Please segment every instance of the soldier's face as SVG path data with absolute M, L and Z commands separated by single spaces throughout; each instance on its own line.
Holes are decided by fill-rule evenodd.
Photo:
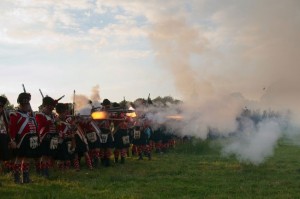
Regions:
M 25 103 L 27 104 L 21 104 L 20 106 L 23 111 L 30 112 L 31 111 L 31 107 L 29 103 Z
M 47 113 L 51 113 L 54 109 L 54 106 L 50 105 L 46 105 L 48 106 L 45 106 L 45 110 Z

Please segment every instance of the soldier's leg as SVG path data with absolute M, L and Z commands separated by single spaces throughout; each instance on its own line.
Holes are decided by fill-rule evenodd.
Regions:
M 143 158 L 143 150 L 142 145 L 138 145 L 137 148 L 137 152 L 139 157 L 138 160 L 142 160 Z
M 96 148 L 93 153 L 94 153 L 93 158 L 94 167 L 97 167 L 99 162 L 100 156 L 100 149 L 98 148 Z
M 22 158 L 18 157 L 17 157 L 14 164 L 13 171 L 14 177 L 14 181 L 15 183 L 20 184 L 21 182 L 21 177 L 20 179 L 21 172 L 21 168 Z
M 105 166 L 108 167 L 110 166 L 110 162 L 111 150 L 110 148 L 107 148 L 105 152 Z
M 73 160 L 75 170 L 78 171 L 80 170 L 80 166 L 78 154 L 75 154 L 75 156 Z
M 104 148 L 101 148 L 100 151 L 99 155 L 100 155 L 101 164 L 104 166 L 105 164 L 105 153 Z
M 30 165 L 29 160 L 29 158 L 23 158 L 22 164 L 23 178 L 23 183 L 29 183 L 31 182 L 29 174 Z
M 86 152 L 84 153 L 85 159 L 86 164 L 91 171 L 93 168 L 91 159 L 88 153 Z
M 123 148 L 122 150 L 121 148 L 121 164 L 124 164 L 125 163 L 125 159 L 127 154 L 127 148 Z
M 120 150 L 116 148 L 114 151 L 114 155 L 115 163 L 118 163 L 120 152 Z

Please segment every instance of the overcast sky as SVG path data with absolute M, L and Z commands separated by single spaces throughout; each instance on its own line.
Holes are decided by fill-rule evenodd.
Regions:
M 221 90 L 228 92 L 239 92 L 249 99 L 259 99 L 264 89 L 281 78 L 299 72 L 300 0 L 227 0 L 223 1 L 211 0 L 165 0 L 140 1 L 134 0 L 0 0 L 0 60 L 1 76 L 0 93 L 5 94 L 15 105 L 17 96 L 22 90 L 22 83 L 24 83 L 28 92 L 32 93 L 32 104 L 35 109 L 42 102 L 38 88 L 55 99 L 65 94 L 64 102 L 71 101 L 74 88 L 78 94 L 90 96 L 92 88 L 99 84 L 101 99 L 108 98 L 114 101 L 121 101 L 125 95 L 127 100 L 133 100 L 139 97 L 147 97 L 150 92 L 152 97 L 169 95 L 182 99 L 194 92 L 204 95 Z

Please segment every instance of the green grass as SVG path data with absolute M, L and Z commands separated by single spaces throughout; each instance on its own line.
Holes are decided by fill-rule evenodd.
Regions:
M 195 140 L 190 143 L 178 145 L 176 149 L 164 154 L 154 154 L 152 161 L 145 160 L 139 161 L 134 158 L 129 158 L 125 165 L 115 165 L 109 168 L 105 168 L 101 167 L 93 171 L 83 169 L 79 172 L 69 171 L 62 173 L 58 171 L 52 173 L 51 180 L 46 180 L 34 174 L 32 177 L 34 183 L 23 185 L 15 185 L 10 175 L 1 175 L 0 178 L 2 185 L 0 188 L 0 198 L 56 198 L 90 198 L 161 198 L 267 198 L 300 198 L 300 171 L 299 173 L 300 163 L 299 156 L 300 152 L 300 148 L 281 140 L 278 145 L 275 151 L 275 155 L 261 165 L 257 166 L 240 163 L 232 157 L 226 158 L 221 156 L 217 141 L 199 141 Z

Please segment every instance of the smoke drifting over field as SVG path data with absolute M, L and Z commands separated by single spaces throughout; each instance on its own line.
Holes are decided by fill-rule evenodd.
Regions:
M 282 2 L 278 0 L 276 4 L 266 1 L 253 1 L 252 3 L 240 2 L 236 5 L 224 5 L 221 10 L 216 9 L 212 19 L 216 26 L 216 31 L 208 33 L 202 31 L 201 27 L 193 25 L 188 12 L 177 10 L 170 17 L 170 13 L 160 13 L 149 34 L 153 47 L 157 54 L 157 60 L 172 76 L 176 87 L 182 96 L 184 103 L 180 108 L 183 119 L 180 123 L 176 122 L 169 124 L 169 128 L 176 129 L 179 133 L 192 135 L 205 139 L 212 132 L 220 136 L 236 135 L 223 149 L 223 154 L 228 155 L 234 154 L 240 161 L 260 164 L 268 157 L 272 155 L 278 140 L 284 135 L 288 124 L 287 120 L 293 115 L 297 116 L 299 109 L 297 105 L 300 94 L 300 81 L 296 74 L 300 74 L 299 37 L 300 32 L 299 17 L 296 7 L 299 7 L 299 2 L 295 1 Z M 252 110 L 272 110 L 281 112 L 278 117 L 262 117 L 255 122 L 247 117 L 243 118 L 242 124 L 236 120 L 241 114 L 245 105 Z M 155 115 L 148 116 L 162 123 L 164 115 L 159 112 Z M 293 124 L 299 125 L 298 116 L 293 118 Z M 289 115 L 285 114 L 287 110 L 293 110 Z M 174 110 L 170 110 L 170 114 L 174 114 Z M 228 39 L 232 44 L 225 43 Z M 191 12 L 198 11 L 196 7 Z

